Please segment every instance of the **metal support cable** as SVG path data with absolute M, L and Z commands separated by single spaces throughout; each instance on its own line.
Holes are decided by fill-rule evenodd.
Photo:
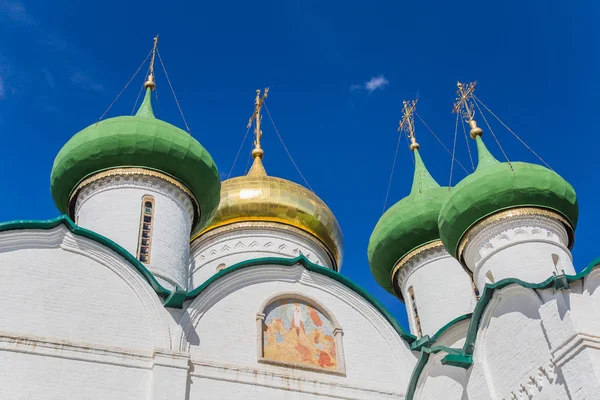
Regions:
M 241 144 L 238 150 L 235 158 L 228 175 L 227 178 L 228 179 L 231 177 L 232 173 L 240 154 L 244 144 L 247 138 L 250 128 L 250 126 L 248 126 L 247 130 L 244 136 Z
M 276 133 L 292 163 L 304 181 L 307 187 L 313 192 L 315 192 L 314 191 L 302 173 L 293 159 L 279 132 L 270 113 L 265 100 L 263 104 L 264 104 L 265 108 Z
M 187 131 L 191 134 L 191 131 L 188 125 L 180 105 L 175 93 L 167 72 L 167 71 L 162 60 L 162 58 L 158 49 L 157 47 L 156 51 L 157 55 L 162 67 L 165 74 L 165 76 L 169 85 L 175 100 L 178 108 L 182 117 L 182 119 L 186 127 Z
M 448 186 L 451 187 L 452 185 L 452 177 L 454 164 L 455 158 L 456 143 L 457 139 L 458 125 L 459 113 L 455 113 L 457 114 L 455 126 L 454 138 L 453 143 L 452 158 L 450 171 L 449 184 Z
M 481 109 L 479 106 L 478 102 L 474 102 L 478 110 L 491 133 L 504 156 L 504 157 L 512 170 L 513 169 L 512 165 L 507 156 L 498 139 L 492 129 Z
M 386 192 L 382 213 L 382 216 L 384 212 L 385 213 L 388 198 L 391 185 L 393 178 L 394 171 L 397 159 L 398 152 L 401 139 L 402 133 L 399 133 L 392 166 L 389 179 L 388 186 Z
M 145 85 L 146 84 L 142 83 L 135 102 L 131 112 L 131 115 L 133 115 L 137 107 L 138 102 Z M 146 76 L 148 76 L 150 70 L 150 66 L 147 71 Z
M 466 131 L 465 124 L 463 119 L 461 118 L 462 129 L 463 129 L 465 140 L 469 156 L 473 170 L 474 172 L 475 168 L 474 163 L 472 155 L 470 148 L 469 140 Z
M 424 125 L 435 138 L 442 146 L 446 151 L 446 152 L 452 156 L 452 154 L 450 151 L 439 138 L 431 129 L 420 116 L 416 111 L 415 114 Z M 470 174 L 469 173 L 465 167 L 457 160 L 456 159 L 456 163 L 464 170 L 466 174 Z
M 551 170 L 554 171 L 550 165 L 541 158 L 543 157 L 540 156 L 529 146 L 513 131 L 495 114 L 478 98 L 474 96 L 475 100 L 478 102 L 493 116 L 512 134 L 530 151 L 547 167 Z
M 107 113 L 119 98 L 133 80 L 137 75 L 142 67 L 148 59 L 151 53 L 152 53 L 152 49 L 150 51 L 144 60 L 140 65 L 136 71 L 126 84 L 113 101 L 106 110 L 100 117 L 97 122 L 97 123 L 101 121 L 102 119 Z

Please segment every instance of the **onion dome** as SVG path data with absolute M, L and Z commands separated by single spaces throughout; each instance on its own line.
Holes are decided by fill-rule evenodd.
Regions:
M 441 206 L 449 192 L 449 188 L 440 186 L 433 178 L 425 167 L 418 150 L 418 146 L 414 141 L 410 148 L 414 150 L 415 162 L 415 168 L 412 189 L 409 195 L 399 201 L 387 210 L 379 220 L 370 238 L 368 249 L 368 255 L 371 271 L 379 285 L 394 295 L 393 275 L 395 266 L 406 256 L 414 250 L 429 243 L 440 240 L 437 222 Z M 397 295 L 402 299 L 401 291 L 397 290 Z
M 529 207 L 551 211 L 561 216 L 570 236 L 570 247 L 573 243 L 573 234 L 578 218 L 578 204 L 574 188 L 555 172 L 538 165 L 521 162 L 499 162 L 490 154 L 481 137 L 482 131 L 477 126 L 474 120 L 470 120 L 472 138 L 476 140 L 478 152 L 478 164 L 475 172 L 465 178 L 453 188 L 443 205 L 438 220 L 440 236 L 449 253 L 460 260 L 462 249 L 465 243 L 461 243 L 470 228 L 479 221 L 497 212 L 514 208 Z
M 151 74 L 146 85 L 145 98 L 135 116 L 121 116 L 100 121 L 84 129 L 72 137 L 63 147 L 55 158 L 51 174 L 51 191 L 54 202 L 61 213 L 68 214 L 72 217 L 79 183 L 94 174 L 114 168 L 142 168 L 156 171 L 168 175 L 183 185 L 192 193 L 196 208 L 195 219 L 192 226 L 198 230 L 205 226 L 211 219 L 215 212 L 219 202 L 220 180 L 216 165 L 207 150 L 188 133 L 168 123 L 155 118 L 151 103 L 151 92 L 155 85 Z
M 337 270 L 342 263 L 343 238 L 339 225 L 333 213 L 323 201 L 313 192 L 298 184 L 281 178 L 268 176 L 262 162 L 263 151 L 253 151 L 254 161 L 247 175 L 226 180 L 222 182 L 221 191 L 221 200 L 216 213 L 211 222 L 200 234 L 196 235 L 193 239 L 213 229 L 238 222 L 273 222 L 283 224 L 297 228 L 309 234 L 323 244 L 330 254 L 334 266 Z
M 268 88 L 266 88 L 261 99 L 260 90 L 256 90 L 255 109 L 248 123 L 248 129 L 255 122 L 254 136 L 254 148 L 251 153 L 254 161 L 247 175 L 222 181 L 220 201 L 216 214 L 210 224 L 201 232 L 193 237 L 192 240 L 213 229 L 240 222 L 268 222 L 284 224 L 298 229 L 308 234 L 322 244 L 330 256 L 334 269 L 339 270 L 342 261 L 343 239 L 340 227 L 333 213 L 328 207 L 315 193 L 296 183 L 280 178 L 268 176 L 262 162 L 264 151 L 261 147 L 260 141 L 262 136 L 261 125 L 261 108 L 268 94 Z

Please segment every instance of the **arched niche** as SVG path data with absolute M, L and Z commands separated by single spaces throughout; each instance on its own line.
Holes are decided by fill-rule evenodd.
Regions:
M 335 374 L 345 375 L 345 367 L 342 338 L 343 330 L 331 312 L 323 305 L 314 299 L 296 292 L 286 292 L 267 298 L 261 306 L 256 316 L 257 340 L 257 354 L 259 362 L 282 366 Z

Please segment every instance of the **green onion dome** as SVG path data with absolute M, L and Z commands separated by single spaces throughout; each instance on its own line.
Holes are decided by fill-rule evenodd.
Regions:
M 572 186 L 556 173 L 542 166 L 521 162 L 500 162 L 493 157 L 478 134 L 475 135 L 478 152 L 478 164 L 475 172 L 465 178 L 453 188 L 443 205 L 438 220 L 440 236 L 449 253 L 460 260 L 459 247 L 462 239 L 470 228 L 479 221 L 497 212 L 513 208 L 530 207 L 545 209 L 558 213 L 571 225 L 566 227 L 571 237 L 571 246 L 573 241 L 573 231 L 576 227 L 578 216 L 578 204 L 575 192 Z
M 63 147 L 55 158 L 51 174 L 51 193 L 55 204 L 61 213 L 73 215 L 74 201 L 71 197 L 75 188 L 86 178 L 99 172 L 115 168 L 126 168 L 133 167 L 149 169 L 168 175 L 185 186 L 192 194 L 197 207 L 193 230 L 197 231 L 203 228 L 211 220 L 219 204 L 220 192 L 220 180 L 217 168 L 212 158 L 205 148 L 188 133 L 170 124 L 155 118 L 151 103 L 152 87 L 147 87 L 144 100 L 135 116 L 124 116 L 103 120 L 84 129 L 72 137 Z
M 371 271 L 379 285 L 394 295 L 394 289 L 392 273 L 395 266 L 401 259 L 413 250 L 426 244 L 440 239 L 437 222 L 441 206 L 449 192 L 449 188 L 440 186 L 433 178 L 426 168 L 420 156 L 418 149 L 414 149 L 415 167 L 412 189 L 409 195 L 398 202 L 387 210 L 379 220 L 370 238 L 368 249 L 368 255 Z M 401 293 L 395 293 L 401 298 Z

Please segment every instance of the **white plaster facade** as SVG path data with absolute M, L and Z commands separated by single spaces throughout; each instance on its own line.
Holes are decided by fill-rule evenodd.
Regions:
M 316 264 L 334 270 L 333 260 L 326 248 L 316 239 L 298 229 L 278 223 L 260 222 L 242 222 L 228 225 L 208 232 L 193 241 L 191 247 L 189 288 L 193 289 L 199 286 L 220 270 L 246 260 L 269 257 L 285 257 L 292 258 L 304 255 L 307 259 Z
M 142 209 L 142 201 L 145 196 L 153 196 L 155 209 L 153 218 L 151 256 L 147 267 L 164 286 L 171 289 L 176 285 L 183 289 L 187 288 L 189 257 L 189 240 L 194 213 L 192 200 L 182 189 L 158 176 L 151 176 L 143 171 L 139 173 L 125 175 L 119 174 L 105 176 L 86 185 L 79 191 L 75 207 L 75 219 L 78 225 L 107 237 L 120 245 L 133 255 L 137 255 Z
M 129 176 L 125 179 L 103 178 L 80 191 L 75 213 L 84 231 L 63 219 L 61 223 L 15 223 L 0 229 L 0 292 L 4 296 L 0 316 L 0 399 L 249 399 L 436 399 L 455 400 L 504 399 L 598 399 L 600 385 L 600 264 L 575 277 L 565 228 L 552 219 L 540 217 L 502 221 L 473 235 L 465 250 L 465 258 L 481 288 L 489 270 L 495 278 L 477 304 L 468 273 L 439 246 L 425 250 L 405 264 L 396 278 L 406 300 L 410 285 L 415 289 L 424 336 L 419 338 L 405 333 L 375 300 L 338 274 L 329 253 L 317 239 L 291 228 L 275 225 L 240 225 L 211 231 L 188 245 L 194 207 L 185 192 L 157 177 Z M 334 324 L 338 369 L 328 370 L 265 359 L 262 353 L 262 322 L 267 304 L 279 298 L 303 299 L 319 307 Z M 150 194 L 156 198 L 154 252 L 148 269 L 162 286 L 156 284 L 130 254 L 136 250 L 142 196 Z M 173 283 L 188 290 L 175 309 L 164 305 L 173 295 Z M 221 263 L 227 268 L 207 284 Z M 286 262 L 303 254 L 308 260 Z M 115 246 L 97 234 L 103 234 L 120 246 Z
M 477 299 L 469 276 L 457 260 L 451 257 L 440 241 L 435 246 L 426 248 L 416 254 L 403 264 L 396 275 L 397 284 L 401 291 L 406 306 L 409 319 L 410 330 L 413 335 L 418 335 L 417 324 L 412 302 L 414 297 L 422 335 L 433 335 L 446 324 L 460 316 L 472 312 L 475 306 Z M 408 289 L 412 288 L 412 295 Z
M 508 278 L 517 278 L 527 282 L 541 282 L 554 274 L 575 274 L 571 253 L 568 248 L 569 240 L 565 226 L 559 219 L 544 215 L 526 214 L 516 216 L 487 225 L 473 233 L 466 245 L 464 251 L 464 259 L 466 264 L 473 273 L 473 280 L 481 292 L 487 283 L 493 283 Z

